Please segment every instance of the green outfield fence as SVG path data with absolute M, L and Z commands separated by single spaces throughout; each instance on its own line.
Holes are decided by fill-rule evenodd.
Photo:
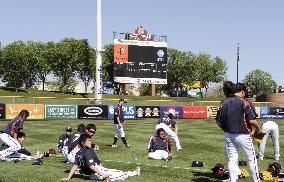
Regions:
M 95 98 L 74 98 L 52 97 L 45 97 L 23 96 L 0 96 L 0 103 L 13 104 L 60 104 L 64 105 L 69 104 L 73 104 L 77 105 L 84 104 L 95 104 L 96 102 Z M 186 102 L 178 100 L 175 100 L 175 98 L 163 99 L 152 99 L 154 100 L 148 99 L 142 100 L 140 96 L 135 99 L 135 98 L 126 99 L 128 100 L 130 105 L 135 105 L 140 106 L 144 105 L 151 106 L 170 106 L 168 105 L 175 106 L 187 106 L 185 105 L 194 106 L 218 106 L 220 103 L 220 101 L 200 100 L 198 100 Z M 255 107 L 284 107 L 284 103 L 266 102 L 254 102 Z M 102 100 L 101 103 L 105 105 L 113 105 L 117 104 L 118 99 L 116 98 L 112 99 L 108 98 Z

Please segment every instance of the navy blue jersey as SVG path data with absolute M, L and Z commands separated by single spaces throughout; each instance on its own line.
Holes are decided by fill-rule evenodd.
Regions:
M 18 133 L 22 128 L 23 130 L 24 121 L 24 117 L 20 116 L 17 116 L 17 117 L 10 121 L 6 127 L 1 131 L 4 133 L 6 133 L 12 136 L 13 137 L 14 137 L 14 133 L 18 134 Z
M 175 120 L 168 118 L 170 117 L 163 117 L 165 118 L 161 118 L 158 123 L 158 124 L 163 123 L 170 127 L 175 128 L 176 122 L 177 121 L 173 121 Z
M 162 139 L 158 137 L 152 137 L 150 142 L 150 146 L 149 151 L 152 152 L 156 151 L 157 150 L 163 150 L 169 152 L 171 152 L 171 145 L 168 139 L 169 138 Z
M 114 110 L 114 124 L 118 124 L 117 116 L 118 118 L 119 116 L 120 123 L 123 123 L 124 121 L 124 116 L 122 107 L 123 106 L 117 105 Z
M 68 142 L 70 139 L 70 143 L 68 143 L 68 151 L 71 152 L 78 144 L 79 146 L 80 137 L 83 136 L 81 135 L 86 133 L 84 132 L 79 132 L 81 133 L 77 133 L 73 135 L 72 134 L 72 138 L 71 136 L 69 140 L 68 138 Z
M 217 114 L 216 121 L 217 123 L 224 132 L 235 133 L 250 133 L 252 130 L 251 124 L 249 122 L 250 120 L 254 120 L 255 116 L 254 117 L 253 111 L 250 105 L 246 100 L 236 96 L 232 97 L 230 97 L 225 99 L 221 104 L 219 108 L 219 110 Z
M 93 165 L 100 165 L 101 163 L 101 162 L 97 156 L 96 153 L 93 148 L 88 148 L 84 147 L 76 154 L 75 159 L 75 164 L 83 168 L 88 168 Z

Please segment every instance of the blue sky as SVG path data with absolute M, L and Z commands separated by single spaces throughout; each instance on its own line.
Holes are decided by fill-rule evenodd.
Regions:
M 223 58 L 227 61 L 229 67 L 228 72 L 228 79 L 236 82 L 236 59 L 237 43 L 240 42 L 240 65 L 239 80 L 242 80 L 247 73 L 258 68 L 268 72 L 272 74 L 274 80 L 280 85 L 284 85 L 283 77 L 284 24 L 284 1 L 278 0 L 273 1 L 257 0 L 240 0 L 236 1 L 222 0 L 178 0 L 174 1 L 166 0 L 145 0 L 141 1 L 133 0 L 102 0 L 103 32 L 103 44 L 107 44 L 112 43 L 112 32 L 132 32 L 137 26 L 142 25 L 152 34 L 164 35 L 168 35 L 168 47 L 189 51 L 196 53 L 204 52 L 214 56 L 219 56 Z M 43 1 L 35 0 L 0 0 L 0 40 L 4 46 L 16 40 L 50 41 L 58 41 L 66 37 L 81 38 L 87 38 L 92 45 L 95 46 L 96 40 L 96 0 L 47 0 Z

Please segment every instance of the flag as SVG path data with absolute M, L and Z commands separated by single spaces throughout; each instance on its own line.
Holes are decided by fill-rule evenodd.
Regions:
M 239 62 L 239 44 L 238 42 L 237 55 L 237 62 Z

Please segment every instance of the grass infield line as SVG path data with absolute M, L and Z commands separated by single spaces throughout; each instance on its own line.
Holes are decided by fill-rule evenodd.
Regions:
M 126 162 L 122 161 L 106 160 L 102 161 L 105 162 L 111 162 L 109 163 L 114 162 L 119 163 L 130 164 L 143 165 L 151 167 L 156 167 L 171 168 L 169 167 L 176 169 L 190 170 L 195 171 L 205 172 L 209 172 L 209 170 L 205 170 L 198 168 L 184 168 L 176 166 L 160 165 L 153 165 L 146 163 L 147 164 L 142 163 Z

